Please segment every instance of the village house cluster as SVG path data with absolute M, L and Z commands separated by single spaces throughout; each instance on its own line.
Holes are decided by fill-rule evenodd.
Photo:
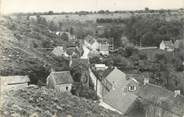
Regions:
M 113 39 L 100 38 L 91 36 L 89 35 L 77 46 L 74 40 L 76 40 L 76 37 L 66 33 L 69 37 L 69 41 L 74 42 L 69 46 L 64 45 L 62 46 L 58 46 L 53 49 L 51 53 L 52 54 L 58 57 L 67 57 L 70 61 L 68 66 L 70 67 L 75 66 L 75 61 L 80 62 L 84 64 L 89 64 L 87 69 L 90 75 L 90 77 L 94 85 L 94 89 L 98 96 L 100 101 L 100 105 L 104 107 L 118 112 L 122 114 L 126 114 L 130 112 L 135 110 L 136 105 L 140 100 L 148 104 L 146 108 L 146 117 L 168 117 L 165 115 L 173 115 L 170 117 L 176 117 L 175 111 L 179 115 L 177 116 L 184 117 L 184 96 L 180 94 L 180 89 L 173 92 L 150 83 L 148 78 L 145 77 L 143 82 L 137 81 L 134 77 L 130 77 L 129 74 L 124 73 L 115 66 L 107 66 L 104 64 L 95 64 L 91 65 L 89 61 L 90 56 L 102 55 L 105 56 L 110 54 L 108 53 L 114 49 Z M 47 84 L 46 82 L 47 87 L 53 89 L 57 90 L 61 92 L 70 92 L 72 88 L 72 85 L 74 82 L 72 77 L 70 71 L 56 71 L 53 68 L 47 78 Z M 28 85 L 29 79 L 27 76 L 23 76 L 19 77 L 8 78 L 6 78 L 11 80 L 4 80 L 6 81 L 1 80 L 1 84 L 3 81 L 3 87 L 10 87 L 15 86 L 19 88 L 23 86 L 25 87 Z M 170 41 L 162 41 L 160 45 L 160 49 L 170 51 L 172 51 L 183 43 L 178 40 L 174 44 Z M 153 101 L 156 96 L 160 101 L 155 103 Z M 57 32 L 56 35 L 60 36 L 63 32 Z M 156 111 L 150 111 L 156 106 L 157 107 Z M 78 55 L 80 57 L 74 57 Z
M 159 46 L 159 47 L 161 50 L 165 50 L 169 52 L 171 52 L 175 50 L 176 49 L 180 49 L 178 48 L 184 47 L 184 40 L 177 40 L 173 43 L 170 39 L 170 41 L 166 41 L 162 40 L 162 41 Z

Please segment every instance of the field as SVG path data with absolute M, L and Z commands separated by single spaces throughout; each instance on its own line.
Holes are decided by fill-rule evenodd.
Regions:
M 115 18 L 113 19 L 118 18 L 122 18 L 122 19 L 131 17 L 133 15 L 129 13 L 112 13 L 110 14 L 91 14 L 85 15 L 71 14 L 51 15 L 42 15 L 42 17 L 44 17 L 49 21 L 59 22 L 72 21 L 81 21 L 79 22 L 90 21 L 95 22 L 97 18 Z M 35 18 L 35 16 L 32 16 L 32 18 Z
M 96 19 L 100 18 L 109 19 L 109 18 L 112 19 L 119 19 L 117 18 L 123 19 L 130 18 L 132 16 L 143 16 L 150 17 L 155 16 L 160 18 L 164 18 L 169 21 L 172 20 L 174 20 L 184 18 L 184 13 L 173 14 L 169 14 L 165 13 L 167 14 L 151 13 L 109 13 L 107 14 L 89 14 L 85 15 L 73 14 L 68 14 L 52 15 L 42 15 L 42 17 L 44 17 L 49 21 L 53 21 L 57 23 L 60 22 L 74 21 L 75 22 L 82 22 L 89 21 L 96 22 Z M 30 16 L 33 18 L 35 18 L 35 16 Z

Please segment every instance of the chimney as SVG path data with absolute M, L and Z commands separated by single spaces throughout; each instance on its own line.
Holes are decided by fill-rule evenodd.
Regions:
M 148 84 L 149 82 L 149 78 L 144 78 L 144 85 Z
M 175 90 L 174 93 L 174 97 L 176 97 L 181 94 L 181 91 L 179 90 Z

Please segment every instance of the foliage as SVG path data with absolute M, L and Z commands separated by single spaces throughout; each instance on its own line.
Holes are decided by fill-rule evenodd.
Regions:
M 181 38 L 183 31 L 182 33 L 183 27 L 183 23 L 180 21 L 167 21 L 163 19 L 155 18 L 144 17 L 138 16 L 140 17 L 132 17 L 128 20 L 126 22 L 126 29 L 125 31 L 126 35 L 130 41 L 137 45 L 150 46 L 158 46 L 162 40 L 172 40 L 174 41 Z
M 72 67 L 71 70 L 71 74 L 73 78 L 74 82 L 72 88 L 72 94 L 83 97 L 90 99 L 97 99 L 97 95 L 95 91 L 94 90 L 94 84 L 93 84 L 89 74 L 88 68 L 89 67 L 84 64 L 80 63 L 76 64 L 78 65 Z
M 69 39 L 68 34 L 64 32 L 61 36 L 61 39 L 65 41 L 68 41 Z

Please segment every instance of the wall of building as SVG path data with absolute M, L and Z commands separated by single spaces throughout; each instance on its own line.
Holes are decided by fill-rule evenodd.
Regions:
M 58 90 L 60 92 L 70 92 L 72 87 L 72 84 L 63 84 L 59 85 L 56 85 L 56 90 Z M 68 90 L 67 88 L 68 86 Z
M 133 94 L 128 93 L 127 94 L 126 89 L 128 82 L 125 77 L 127 76 L 123 73 L 116 73 L 115 72 L 116 76 L 109 76 L 109 78 L 107 77 L 108 80 L 112 83 L 113 83 L 113 87 L 111 91 L 110 89 L 110 93 L 109 91 L 104 97 L 103 95 L 103 101 L 111 106 L 116 109 L 123 113 L 127 113 L 126 112 L 134 102 L 137 97 Z M 116 71 L 119 72 L 121 71 Z

